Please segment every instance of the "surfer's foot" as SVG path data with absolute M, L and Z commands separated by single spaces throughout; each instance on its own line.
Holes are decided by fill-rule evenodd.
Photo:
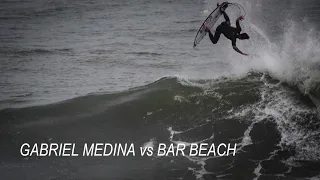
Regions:
M 209 30 L 209 28 L 204 24 L 202 25 L 206 32 L 210 31 Z

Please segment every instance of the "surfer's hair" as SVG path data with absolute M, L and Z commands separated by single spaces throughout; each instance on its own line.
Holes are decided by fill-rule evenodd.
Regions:
M 244 33 L 240 34 L 238 38 L 242 40 L 245 39 L 249 39 L 250 38 L 247 33 Z

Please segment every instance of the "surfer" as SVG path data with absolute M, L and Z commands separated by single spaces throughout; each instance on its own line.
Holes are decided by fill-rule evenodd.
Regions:
M 249 56 L 247 55 L 249 54 L 244 53 L 237 48 L 236 44 L 236 40 L 237 38 L 241 40 L 249 39 L 249 37 L 247 33 L 241 33 L 240 35 L 241 29 L 239 22 L 239 21 L 244 19 L 243 15 L 236 19 L 236 28 L 231 26 L 230 20 L 228 16 L 225 11 L 225 10 L 227 7 L 228 6 L 224 6 L 220 8 L 220 10 L 223 15 L 225 19 L 225 21 L 220 24 L 216 29 L 215 34 L 213 35 L 208 27 L 204 27 L 207 32 L 209 32 L 209 36 L 212 43 L 215 44 L 217 43 L 219 39 L 221 34 L 224 34 L 225 37 L 232 41 L 232 45 L 234 50 L 243 55 Z

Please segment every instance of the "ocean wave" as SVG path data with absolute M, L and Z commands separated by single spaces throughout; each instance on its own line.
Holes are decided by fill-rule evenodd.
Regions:
M 101 138 L 101 134 L 96 132 L 108 132 L 110 137 L 116 128 L 118 135 L 125 139 L 132 137 L 131 131 L 145 127 L 164 126 L 166 130 L 161 130 L 162 136 L 153 135 L 146 138 L 152 139 L 153 146 L 162 139 L 174 143 L 182 143 L 186 144 L 195 143 L 231 142 L 239 144 L 237 157 L 254 156 L 243 160 L 252 165 L 246 169 L 246 173 L 259 175 L 267 169 L 271 174 L 276 171 L 265 164 L 272 163 L 272 157 L 278 156 L 281 160 L 277 162 L 289 169 L 293 162 L 303 167 L 299 161 L 318 161 L 318 145 L 320 140 L 318 136 L 319 126 L 316 108 L 308 97 L 302 98 L 303 94 L 295 87 L 272 78 L 266 74 L 252 73 L 241 78 L 218 78 L 214 81 L 202 80 L 191 80 L 174 77 L 164 77 L 152 83 L 120 92 L 92 94 L 48 105 L 11 109 L 0 110 L 1 127 L 8 129 L 16 128 L 20 131 L 31 129 L 35 133 L 54 139 L 72 134 L 74 140 L 80 139 L 93 140 Z M 208 173 L 213 173 L 219 176 L 233 173 L 241 168 L 239 159 L 232 160 L 235 166 L 222 172 L 218 171 L 213 165 L 218 161 L 231 164 L 230 159 L 218 159 L 214 157 L 193 157 L 185 156 L 185 160 L 195 164 L 187 168 L 200 179 Z M 59 127 L 59 137 L 55 132 L 56 127 Z M 89 135 L 81 133 L 85 128 Z M 41 131 L 41 129 L 51 129 L 51 131 Z M 152 128 L 150 132 L 157 131 Z M 124 133 L 119 135 L 119 130 Z M 255 150 L 259 148 L 259 154 Z M 70 126 L 73 130 L 70 133 Z M 282 170 L 280 173 L 285 174 Z
M 2 48 L 4 49 L 0 50 L 0 53 L 9 55 L 12 54 L 18 55 L 39 54 L 44 54 L 59 53 L 65 53 L 70 52 L 73 50 L 68 48 L 56 49 L 44 49 L 40 48 L 30 49 L 18 49 L 6 48 Z
M 143 56 L 146 55 L 155 56 L 159 56 L 164 55 L 162 53 L 150 52 L 146 52 L 148 51 L 144 52 L 130 52 L 125 54 L 134 54 Z

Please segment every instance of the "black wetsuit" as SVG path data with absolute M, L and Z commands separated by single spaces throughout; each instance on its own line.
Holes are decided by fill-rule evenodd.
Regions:
M 220 37 L 221 33 L 225 35 L 224 36 L 232 41 L 232 45 L 235 46 L 236 46 L 236 38 L 239 37 L 240 31 L 241 33 L 241 28 L 239 22 L 239 20 L 236 21 L 236 28 L 232 27 L 230 21 L 230 20 L 227 14 L 223 11 L 222 14 L 223 14 L 226 21 L 223 22 L 217 27 L 214 36 L 209 30 L 209 35 L 210 39 L 214 45 L 215 44 L 218 42 L 218 41 Z

